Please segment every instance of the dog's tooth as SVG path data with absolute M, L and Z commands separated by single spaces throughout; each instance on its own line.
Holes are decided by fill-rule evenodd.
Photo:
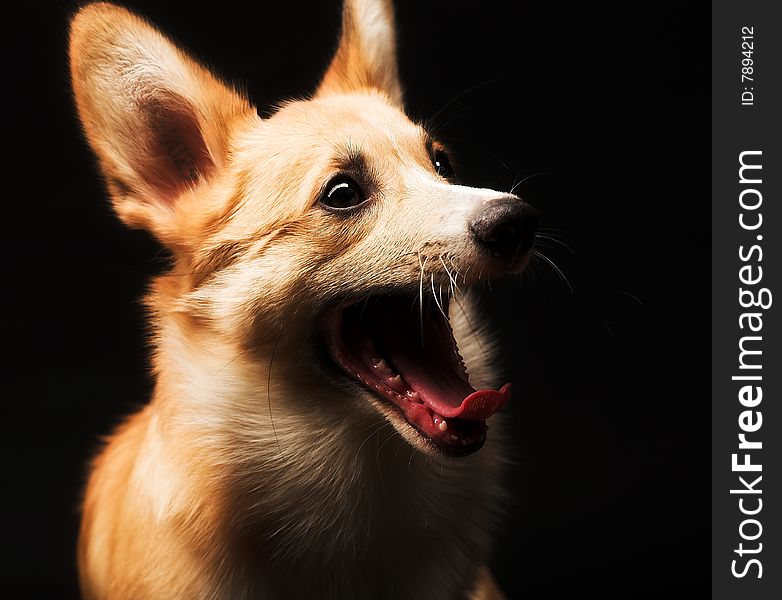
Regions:
M 386 372 L 390 371 L 390 370 L 387 363 L 384 359 L 381 358 L 376 360 L 378 361 L 374 364 L 375 368 L 381 371 Z M 374 358 L 373 361 L 374 363 Z
M 396 374 L 392 376 L 391 375 L 387 376 L 385 380 L 386 384 L 400 394 L 406 394 L 407 390 L 405 385 L 400 375 Z
M 439 423 L 437 423 L 437 427 L 439 431 L 444 432 L 446 431 L 448 427 L 447 423 L 444 419 L 439 421 Z
M 451 441 L 453 441 L 455 442 L 459 440 L 458 436 L 454 434 L 451 434 L 450 437 Z

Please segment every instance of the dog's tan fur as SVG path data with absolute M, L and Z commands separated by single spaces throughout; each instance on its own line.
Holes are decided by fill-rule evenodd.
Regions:
M 146 301 L 154 328 L 155 391 L 150 403 L 116 430 L 93 463 L 84 501 L 79 550 L 81 585 L 86 599 L 254 598 L 429 599 L 502 597 L 486 568 L 502 458 L 497 418 L 483 450 L 459 460 L 434 455 L 411 429 L 362 388 L 339 381 L 319 364 L 311 342 L 322 309 L 346 295 L 373 289 L 448 285 L 452 269 L 469 285 L 485 267 L 464 234 L 464 216 L 497 192 L 452 185 L 433 171 L 424 128 L 405 117 L 395 58 L 393 14 L 388 0 L 347 0 L 340 46 L 313 99 L 286 103 L 268 119 L 261 119 L 246 99 L 199 66 L 142 19 L 113 5 L 93 4 L 81 9 L 72 22 L 70 56 L 75 98 L 86 135 L 99 160 L 116 212 L 129 226 L 149 229 L 173 254 L 172 270 L 154 281 Z M 320 209 L 314 201 L 338 159 L 359 149 L 377 183 L 371 208 L 347 222 Z M 470 298 L 464 297 L 451 319 L 474 386 L 493 386 L 487 342 L 480 343 L 462 311 Z

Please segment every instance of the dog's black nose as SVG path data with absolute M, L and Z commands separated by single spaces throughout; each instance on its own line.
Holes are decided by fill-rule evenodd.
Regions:
M 532 247 L 538 222 L 538 213 L 533 207 L 515 196 L 505 196 L 492 201 L 484 206 L 474 214 L 469 226 L 470 231 L 476 243 L 491 255 L 503 261 L 513 264 L 520 255 Z

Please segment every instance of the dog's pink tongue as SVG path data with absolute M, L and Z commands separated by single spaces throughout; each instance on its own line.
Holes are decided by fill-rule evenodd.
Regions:
M 395 367 L 412 389 L 416 391 L 427 406 L 436 413 L 446 418 L 457 418 L 473 421 L 483 421 L 503 408 L 510 398 L 511 384 L 506 384 L 498 390 L 476 390 L 451 369 L 447 368 L 435 369 L 431 363 L 416 360 L 413 355 L 403 352 L 392 354 L 390 357 Z
M 443 406 L 431 406 L 435 411 L 445 417 L 457 417 L 461 419 L 478 421 L 486 419 L 503 408 L 510 398 L 511 392 L 511 384 L 509 383 L 501 387 L 499 391 L 491 390 L 479 390 L 474 392 L 465 398 L 459 407 L 454 408 Z

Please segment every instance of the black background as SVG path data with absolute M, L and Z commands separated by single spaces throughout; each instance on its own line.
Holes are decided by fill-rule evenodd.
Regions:
M 523 282 L 498 283 L 486 297 L 486 306 L 504 338 L 504 359 L 514 384 L 512 505 L 495 554 L 493 569 L 510 598 L 580 597 L 631 598 L 664 592 L 675 597 L 707 596 L 709 585 L 709 141 L 709 4 L 655 3 L 412 2 L 397 2 L 401 73 L 410 114 L 424 119 L 440 111 L 444 138 L 456 153 L 465 183 L 506 189 L 525 178 L 515 191 L 537 206 L 558 240 L 540 248 L 562 269 L 568 284 L 543 260 Z M 78 498 L 88 458 L 101 435 L 150 394 L 143 312 L 138 301 L 151 275 L 165 268 L 165 256 L 147 235 L 127 230 L 112 216 L 92 157 L 80 135 L 70 96 L 66 54 L 67 17 L 78 5 L 65 2 L 10 12 L 3 25 L 5 146 L 3 243 L 3 433 L 4 480 L 3 539 L 6 552 L 4 586 L 26 598 L 76 598 L 75 551 Z M 258 106 L 310 92 L 329 59 L 338 31 L 339 1 L 242 3 L 225 0 L 208 7 L 186 2 L 128 2 L 231 81 L 242 82 Z

